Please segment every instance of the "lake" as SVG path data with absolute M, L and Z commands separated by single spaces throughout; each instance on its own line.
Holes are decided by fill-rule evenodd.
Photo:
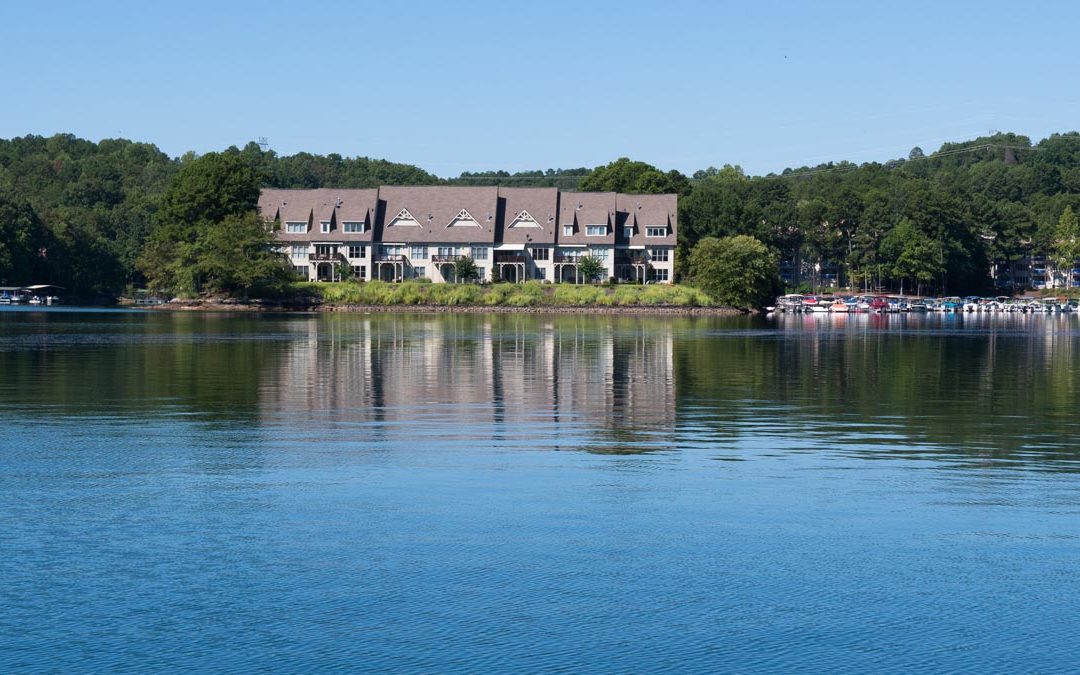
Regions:
M 582 672 L 1062 672 L 1075 670 L 1080 644 L 1080 320 L 1075 316 L 883 315 L 695 318 L 519 315 L 228 315 L 55 309 L 0 311 L 0 671 L 207 671 Z

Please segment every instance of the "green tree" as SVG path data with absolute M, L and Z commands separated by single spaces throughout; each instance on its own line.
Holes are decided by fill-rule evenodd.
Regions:
M 882 243 L 882 258 L 887 260 L 892 277 L 901 280 L 901 290 L 905 279 L 915 282 L 917 295 L 922 295 L 922 286 L 931 284 L 938 278 L 942 270 L 938 247 L 933 239 L 920 230 L 909 219 L 904 218 L 889 234 Z
M 227 223 L 238 223 L 236 219 L 254 210 L 259 195 L 259 181 L 256 172 L 237 152 L 229 153 L 212 153 L 186 161 L 170 183 L 154 219 L 153 228 L 146 247 L 137 264 L 153 288 L 164 291 L 195 293 L 201 292 L 204 281 L 212 280 L 212 290 L 218 290 L 220 276 L 208 277 L 209 270 L 220 271 L 220 260 L 207 261 L 206 256 L 214 256 L 215 243 L 227 241 L 227 236 L 219 231 Z M 270 234 L 264 230 L 267 242 Z
M 754 309 L 766 306 L 774 300 L 780 289 L 778 258 L 762 241 L 745 235 L 721 238 L 705 237 L 695 246 L 691 253 L 688 267 L 694 284 L 720 304 L 743 309 Z
M 1055 230 L 1051 248 L 1051 261 L 1066 286 L 1070 285 L 1071 271 L 1076 261 L 1080 256 L 1080 222 L 1071 207 L 1066 207 L 1062 212 Z
M 592 256 L 584 256 L 579 259 L 577 268 L 579 273 L 584 281 L 588 283 L 593 283 L 605 273 L 605 268 L 602 262 L 598 259 Z
M 258 289 L 279 290 L 293 277 L 290 264 L 284 255 L 275 250 L 265 220 L 253 210 L 244 214 L 226 216 L 221 222 L 212 224 L 200 230 L 195 246 L 196 256 L 196 269 L 205 291 L 247 296 L 250 291 Z
M 596 168 L 578 184 L 581 191 L 607 191 L 634 194 L 665 194 L 676 193 L 683 195 L 690 194 L 690 184 L 685 175 L 673 170 L 665 173 L 653 166 L 643 162 L 633 161 L 628 158 L 623 157 L 607 165 Z
M 37 283 L 47 280 L 49 253 L 54 241 L 30 204 L 10 194 L 0 191 L 0 283 L 15 284 L 19 285 Z
M 455 261 L 454 266 L 454 271 L 455 279 L 460 283 L 478 279 L 480 274 L 480 269 L 471 257 L 467 256 L 463 256 Z

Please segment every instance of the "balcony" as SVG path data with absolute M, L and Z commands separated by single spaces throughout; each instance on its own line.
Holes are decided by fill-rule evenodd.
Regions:
M 311 253 L 307 256 L 310 262 L 341 262 L 345 261 L 344 255 L 340 253 Z
M 431 256 L 431 260 L 433 264 L 454 263 L 466 257 L 462 255 L 440 255 L 436 254 Z
M 525 256 L 523 252 L 495 252 L 494 261 L 496 264 L 505 263 L 525 263 Z
M 554 263 L 578 263 L 582 257 L 586 257 L 583 255 L 571 255 L 555 254 L 554 259 Z
M 405 262 L 405 256 L 401 254 L 392 254 L 376 253 L 373 257 L 373 262 L 382 262 L 401 263 Z
M 648 257 L 643 253 L 628 253 L 619 255 L 616 259 L 616 264 L 625 265 L 644 265 L 649 263 Z

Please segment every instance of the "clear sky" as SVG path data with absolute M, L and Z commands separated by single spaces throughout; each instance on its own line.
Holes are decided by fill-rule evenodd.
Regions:
M 265 136 L 280 155 L 303 151 L 369 156 L 411 163 L 446 177 L 468 170 L 593 166 L 626 156 L 686 172 L 729 162 L 758 174 L 833 160 L 870 161 L 904 156 L 915 144 L 930 152 L 946 141 L 966 140 L 995 129 L 1040 137 L 1080 128 L 1080 2 L 737 2 L 455 2 L 420 0 L 373 2 L 61 2 L 0 0 L 0 137 L 67 132 L 95 140 L 118 136 L 155 143 L 170 155 L 217 150 Z

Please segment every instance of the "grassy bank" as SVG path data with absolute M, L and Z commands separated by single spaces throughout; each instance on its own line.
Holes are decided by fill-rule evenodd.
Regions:
M 693 287 L 674 285 L 622 285 L 610 286 L 541 284 L 536 282 L 521 284 L 496 284 L 481 286 L 473 284 L 440 284 L 413 282 L 391 283 L 376 281 L 361 283 L 347 281 L 338 283 L 319 283 L 299 282 L 293 285 L 291 295 L 297 298 L 312 297 L 332 305 L 403 306 L 551 307 L 706 307 L 715 305 L 708 296 Z

